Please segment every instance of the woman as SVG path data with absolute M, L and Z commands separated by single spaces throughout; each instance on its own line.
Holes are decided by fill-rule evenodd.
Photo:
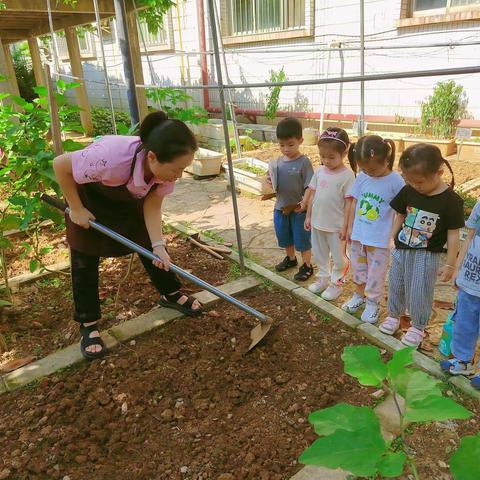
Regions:
M 201 304 L 195 299 L 180 292 L 181 285 L 174 273 L 169 270 L 170 258 L 166 250 L 162 229 L 162 205 L 164 196 L 172 193 L 175 181 L 182 176 L 183 170 L 192 162 L 197 145 L 194 135 L 182 121 L 168 119 L 164 112 L 153 112 L 146 117 L 140 127 L 139 136 L 106 136 L 82 150 L 56 157 L 53 165 L 57 179 L 70 208 L 70 214 L 66 216 L 67 238 L 71 253 L 72 288 L 75 308 L 74 319 L 80 323 L 80 346 L 83 356 L 90 360 L 102 357 L 106 351 L 96 323 L 101 317 L 100 303 L 98 291 L 98 270 L 100 257 L 115 257 L 132 253 L 129 249 L 89 227 L 89 220 L 95 220 L 154 252 L 161 259 L 152 263 L 144 257 L 140 258 L 152 282 L 160 294 L 160 304 L 165 307 L 174 308 L 187 315 L 198 315 L 201 311 Z

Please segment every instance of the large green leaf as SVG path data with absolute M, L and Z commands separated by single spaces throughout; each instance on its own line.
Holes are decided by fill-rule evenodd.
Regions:
M 340 429 L 351 431 L 355 431 L 369 429 L 378 430 L 379 419 L 370 408 L 353 406 L 345 403 L 340 403 L 335 406 L 311 413 L 308 418 L 309 422 L 313 425 L 316 433 L 320 436 L 326 436 L 331 434 Z
M 308 449 L 303 452 L 299 459 L 300 463 L 308 465 L 316 465 L 334 469 L 341 468 L 358 476 L 371 476 L 375 474 L 377 470 L 376 466 L 386 452 L 387 447 L 380 432 L 380 427 L 375 433 L 370 430 L 360 430 L 355 432 L 343 430 L 338 430 L 331 435 L 317 439 Z
M 79 150 L 85 147 L 84 146 L 84 145 L 71 139 L 68 139 L 63 142 L 62 143 L 63 147 L 66 152 L 71 152 Z
M 450 398 L 434 395 L 411 403 L 407 403 L 406 409 L 405 420 L 409 422 L 417 422 L 440 421 L 451 419 L 468 419 L 472 414 L 467 409 Z
M 381 459 L 376 466 L 379 472 L 382 477 L 393 478 L 400 476 L 402 474 L 407 457 L 404 452 L 387 452 Z
M 18 229 L 22 221 L 22 219 L 17 215 L 11 214 L 9 214 L 4 216 L 0 223 L 0 229 L 3 231 L 9 230 Z
M 478 480 L 480 477 L 480 432 L 475 436 L 467 436 L 461 439 L 460 445 L 450 459 L 450 469 L 453 476 L 454 480 Z
M 440 382 L 429 375 L 423 372 L 416 370 L 408 377 L 408 381 L 406 385 L 405 398 L 407 407 L 410 403 L 420 401 L 428 397 L 437 396 L 441 396 L 442 394 L 439 386 Z
M 358 379 L 359 383 L 366 386 L 380 386 L 387 375 L 387 367 L 381 359 L 380 352 L 377 347 L 365 345 L 344 348 L 342 356 L 344 363 L 344 369 L 346 373 Z
M 416 350 L 412 347 L 406 347 L 399 350 L 394 353 L 391 360 L 387 364 L 388 373 L 389 377 L 393 380 L 402 372 L 403 372 L 406 366 L 413 364 L 413 351 Z

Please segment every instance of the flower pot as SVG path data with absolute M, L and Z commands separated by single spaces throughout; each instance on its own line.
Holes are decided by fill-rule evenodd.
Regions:
M 437 146 L 440 150 L 443 157 L 447 157 L 456 153 L 457 149 L 457 146 L 454 139 L 443 140 L 424 137 L 403 137 L 405 149 L 413 145 L 420 143 L 426 143 L 431 144 Z
M 204 176 L 208 176 L 219 175 L 221 169 L 222 163 L 224 156 L 223 154 L 215 151 L 203 148 L 201 148 L 195 153 L 195 157 L 193 161 L 185 170 L 187 172 L 200 177 Z
M 462 143 L 457 139 L 456 143 L 459 150 L 459 160 L 472 161 L 480 161 L 480 142 L 465 141 Z M 461 143 L 461 147 L 460 146 Z
M 268 163 L 262 161 L 257 159 L 244 157 L 233 161 L 233 171 L 236 187 L 241 190 L 259 196 L 273 193 L 273 190 L 271 186 L 267 181 Z M 242 167 L 261 169 L 266 173 L 256 173 L 242 169 Z M 223 166 L 225 170 L 225 177 L 228 181 L 230 180 L 228 164 L 224 163 Z

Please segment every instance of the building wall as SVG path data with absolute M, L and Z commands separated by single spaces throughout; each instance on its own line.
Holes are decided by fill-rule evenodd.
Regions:
M 230 46 L 226 47 L 226 58 L 230 80 L 235 83 L 249 83 L 267 81 L 271 70 L 285 69 L 288 80 L 359 75 L 360 71 L 360 56 L 358 51 L 337 51 L 329 53 L 324 51 L 312 51 L 311 47 L 326 48 L 333 42 L 341 42 L 343 48 L 358 47 L 359 25 L 359 2 L 355 0 L 315 0 L 314 5 L 314 36 L 306 38 Z M 401 17 L 403 0 L 365 0 L 365 24 L 366 46 L 417 46 L 417 48 L 367 50 L 365 54 L 365 74 L 470 66 L 478 64 L 478 46 L 420 48 L 419 45 L 448 42 L 480 41 L 480 20 L 399 28 L 396 23 Z M 170 12 L 171 43 L 172 51 L 154 52 L 149 55 L 150 65 L 145 54 L 143 60 L 145 83 L 166 86 L 201 83 L 200 54 L 179 55 L 178 52 L 199 52 L 197 0 L 185 0 Z M 378 82 L 367 82 L 365 86 L 366 115 L 418 117 L 420 113 L 420 102 L 431 93 L 435 84 L 445 78 L 432 77 Z M 280 98 L 282 111 L 321 112 L 324 86 L 283 87 Z M 356 83 L 328 84 L 326 96 L 326 113 L 357 115 L 360 111 L 360 85 Z M 107 66 L 116 108 L 127 109 L 125 89 L 116 85 L 124 82 L 120 53 L 115 43 L 106 44 Z M 84 62 L 85 75 L 90 82 L 88 91 L 92 104 L 107 105 L 101 58 L 99 53 L 97 59 Z M 242 109 L 263 110 L 268 89 L 245 88 L 234 91 L 234 101 Z M 480 119 L 480 87 L 477 75 L 454 76 L 456 81 L 464 86 L 469 99 L 469 111 L 473 118 Z M 213 55 L 208 54 L 209 83 L 214 83 L 213 73 L 214 69 Z M 217 91 L 209 91 L 210 107 L 219 107 Z M 189 90 L 196 103 L 203 104 L 203 92 Z M 207 50 L 212 48 L 207 18 Z

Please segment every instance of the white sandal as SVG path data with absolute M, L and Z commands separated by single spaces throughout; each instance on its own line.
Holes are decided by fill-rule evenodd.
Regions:
M 399 329 L 400 325 L 400 319 L 388 316 L 379 326 L 379 330 L 384 333 L 388 335 L 393 335 Z

